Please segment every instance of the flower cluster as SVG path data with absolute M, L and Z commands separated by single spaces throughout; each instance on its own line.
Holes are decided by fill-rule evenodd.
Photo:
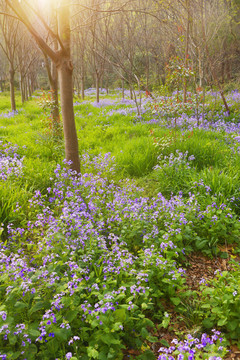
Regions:
M 17 145 L 13 146 L 10 144 L 4 144 L 3 141 L 0 141 L 0 179 L 5 181 L 8 177 L 13 176 L 18 176 L 22 174 L 23 162 L 23 158 L 20 157 L 17 152 L 18 148 Z
M 165 167 L 170 167 L 175 168 L 176 171 L 178 171 L 180 167 L 184 167 L 188 169 L 192 168 L 191 167 L 189 163 L 195 159 L 194 155 L 188 155 L 188 151 L 187 151 L 184 153 L 178 150 L 176 150 L 176 154 L 171 153 L 169 156 L 164 156 L 161 154 L 157 157 L 159 163 L 154 168 L 154 170 L 161 169 Z
M 172 340 L 173 347 L 166 348 L 162 347 L 159 349 L 160 355 L 158 356 L 158 360 L 182 360 L 186 359 L 191 360 L 198 359 L 200 355 L 202 359 L 216 360 L 222 360 L 227 352 L 226 347 L 221 344 L 223 339 L 220 337 L 220 332 L 212 329 L 213 335 L 209 337 L 206 333 L 202 334 L 200 339 L 192 336 L 188 335 L 184 341 L 179 341 L 176 339 Z

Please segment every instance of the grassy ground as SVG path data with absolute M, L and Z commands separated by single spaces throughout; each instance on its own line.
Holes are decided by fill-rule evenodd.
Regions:
M 62 137 L 52 137 L 48 111 L 41 110 L 38 94 L 22 106 L 17 96 L 18 113 L 11 113 L 8 93 L 0 95 L 0 131 L 1 171 L 0 194 L 1 204 L 0 223 L 2 223 L 0 313 L 2 317 L 0 345 L 0 354 L 10 359 L 119 359 L 126 358 L 149 359 L 165 359 L 155 352 L 174 336 L 180 342 L 188 332 L 194 339 L 188 338 L 189 348 L 181 351 L 181 343 L 176 344 L 176 359 L 180 350 L 187 359 L 191 353 L 190 348 L 195 348 L 195 356 L 224 358 L 226 347 L 220 348 L 219 335 L 201 335 L 215 328 L 223 333 L 227 344 L 239 344 L 240 328 L 238 318 L 240 272 L 238 260 L 240 233 L 240 174 L 238 92 L 229 93 L 228 98 L 232 111 L 230 117 L 225 113 L 218 95 L 209 93 L 203 117 L 201 108 L 187 108 L 183 111 L 165 110 L 166 98 L 156 97 L 154 101 L 143 98 L 141 115 L 137 115 L 136 106 L 129 98 L 123 100 L 117 92 L 103 96 L 99 105 L 95 103 L 90 90 L 85 100 L 75 99 L 75 111 L 80 153 L 82 160 L 82 177 L 73 180 L 64 165 L 64 147 Z M 216 270 L 215 274 L 206 268 L 207 262 Z M 202 267 L 197 266 L 197 261 L 205 263 Z M 15 312 L 21 310 L 18 317 L 14 317 Z M 198 341 L 202 344 L 197 348 L 194 344 Z

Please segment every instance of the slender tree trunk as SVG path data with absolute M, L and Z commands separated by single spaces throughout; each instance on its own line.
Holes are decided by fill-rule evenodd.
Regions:
M 133 91 L 131 85 L 130 86 L 130 99 L 133 100 Z
M 27 80 L 28 90 L 29 97 L 33 96 L 32 95 L 31 86 L 31 81 L 29 76 L 27 76 Z
M 223 89 L 216 74 L 209 52 L 208 46 L 206 38 L 205 27 L 203 21 L 202 22 L 202 34 L 205 47 L 205 51 L 209 64 L 209 65 L 213 79 L 218 87 L 221 96 L 225 107 L 228 114 L 230 114 L 230 109 L 228 105 L 224 94 Z M 202 1 L 202 13 L 204 4 L 203 0 Z
M 186 0 L 187 16 L 187 27 L 186 31 L 185 48 L 185 56 L 184 65 L 186 69 L 188 65 L 188 61 L 189 43 L 189 39 L 190 21 L 190 0 Z M 183 100 L 185 104 L 187 100 L 187 77 L 184 78 L 183 95 Z
M 84 62 L 84 58 L 82 56 L 81 63 L 81 97 L 83 101 L 85 97 L 85 78 L 84 74 L 85 70 Z
M 109 93 L 109 79 L 107 75 L 106 84 L 106 92 L 108 96 Z
M 22 105 L 25 101 L 25 97 L 24 88 L 24 84 L 22 72 L 20 72 L 20 85 L 21 99 Z
M 53 130 L 56 129 L 56 131 L 59 123 L 59 111 L 58 92 L 58 75 L 56 65 L 51 60 L 51 85 L 52 97 L 53 105 L 51 111 L 52 120 L 53 124 Z
M 69 0 L 62 0 L 59 9 L 59 34 L 65 50 L 60 49 L 58 55 L 59 61 L 57 65 L 59 79 L 62 115 L 64 136 L 65 142 L 65 148 L 66 160 L 71 162 L 70 168 L 80 174 L 80 161 L 78 147 L 78 141 L 76 128 L 75 124 L 73 104 L 73 89 L 72 78 L 73 66 L 71 61 L 70 52 L 70 21 Z
M 81 97 L 83 101 L 85 97 L 85 85 L 84 76 L 81 76 Z
M 99 77 L 97 73 L 96 76 L 96 102 L 99 103 Z
M 122 98 L 123 100 L 125 96 L 124 89 L 124 80 L 122 77 Z
M 225 63 L 223 58 L 221 65 L 221 70 L 222 84 L 224 84 L 225 78 Z
M 24 92 L 25 96 L 24 94 L 25 98 L 25 101 L 29 100 L 28 99 L 28 93 L 27 88 L 26 77 L 24 80 Z
M 10 63 L 10 68 L 9 72 L 10 78 L 10 89 L 11 105 L 11 109 L 12 111 L 16 111 L 15 93 L 14 82 L 14 78 L 15 72 L 11 64 Z
M 58 73 L 56 65 L 52 59 L 51 61 L 51 65 L 50 74 L 51 72 L 50 79 L 50 83 L 51 87 L 52 95 L 53 106 L 51 110 L 52 123 L 53 131 L 58 134 L 59 126 L 58 128 L 60 118 L 59 111 L 58 90 Z M 58 31 L 58 27 L 57 18 L 54 16 L 52 16 L 53 26 L 54 32 L 57 33 Z M 57 39 L 53 39 L 53 48 L 57 53 L 58 47 L 58 43 Z M 54 0 L 53 2 L 52 13 L 54 13 L 54 6 L 56 6 L 56 2 Z
M 230 81 L 231 79 L 231 64 L 229 59 L 227 57 L 226 59 L 226 70 L 227 80 Z
M 199 47 L 198 48 L 198 61 L 199 77 L 199 86 L 202 87 L 203 85 L 203 65 L 201 51 Z

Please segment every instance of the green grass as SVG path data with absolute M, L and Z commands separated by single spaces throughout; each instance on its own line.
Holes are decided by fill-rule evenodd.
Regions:
M 230 137 L 222 133 L 201 130 L 185 131 L 183 135 L 179 130 L 173 131 L 155 124 L 144 124 L 144 120 L 151 117 L 147 113 L 141 120 L 133 114 L 123 116 L 119 114 L 109 116 L 105 114 L 114 107 L 98 108 L 88 103 L 80 103 L 75 108 L 80 154 L 88 153 L 91 158 L 100 154 L 110 153 L 115 157 L 116 165 L 115 173 L 108 172 L 109 184 L 113 181 L 121 185 L 120 179 L 132 178 L 134 183 L 144 188 L 144 195 L 150 198 L 156 196 L 160 192 L 167 198 L 182 192 L 184 202 L 179 204 L 175 213 L 162 208 L 156 220 L 157 225 L 173 222 L 174 230 L 182 229 L 181 233 L 173 232 L 171 238 L 176 246 L 169 255 L 167 250 L 160 256 L 175 258 L 175 251 L 181 253 L 174 264 L 180 265 L 183 258 L 183 247 L 187 251 L 201 251 L 208 255 L 217 256 L 219 245 L 237 243 L 235 252 L 239 252 L 240 174 L 240 157 L 231 150 Z M 23 175 L 0 182 L 0 224 L 3 224 L 2 240 L 7 242 L 7 226 L 11 224 L 15 227 L 26 228 L 28 220 L 35 219 L 39 208 L 30 208 L 29 201 L 38 189 L 46 200 L 49 189 L 53 184 L 54 170 L 57 164 L 61 164 L 64 157 L 64 140 L 55 141 L 46 127 L 46 117 L 35 98 L 21 106 L 18 93 L 17 98 L 19 113 L 9 118 L 0 117 L 0 140 L 4 143 L 18 144 L 18 152 L 23 159 Z M 132 254 L 146 258 L 140 246 L 149 247 L 158 244 L 163 237 L 160 232 L 143 244 L 143 232 L 151 225 L 148 219 L 142 223 L 136 223 L 123 217 L 123 225 L 114 224 L 117 236 L 127 243 Z M 165 299 L 171 300 L 185 323 L 191 330 L 204 330 L 204 315 L 199 301 L 201 294 L 195 297 L 184 295 L 185 290 Z M 153 171 L 154 166 L 160 163 L 158 155 L 169 157 L 172 153 L 176 155 L 178 151 L 195 157 L 189 169 L 185 163 L 178 167 L 168 166 Z M 173 292 L 173 287 L 156 269 L 156 274 L 151 275 L 156 281 L 156 293 L 152 295 L 156 304 L 166 291 Z M 17 243 L 11 244 L 11 249 L 30 249 L 28 255 L 32 256 L 39 238 L 32 238 L 22 245 L 22 239 Z M 7 113 L 10 106 L 9 97 L 4 93 L 0 98 L 0 109 Z M 92 251 L 95 257 L 93 262 L 98 281 L 101 268 L 99 253 Z M 56 238 L 57 246 L 49 251 L 59 251 L 62 257 L 61 244 L 59 240 L 63 241 L 64 235 L 59 233 Z M 194 194 L 198 204 L 198 209 L 194 208 L 194 203 L 188 204 L 189 193 Z M 96 195 L 101 202 L 105 195 L 104 190 L 96 188 Z M 152 310 L 153 319 L 162 319 L 163 305 L 156 315 Z M 211 326 L 218 326 L 218 316 L 212 315 Z M 156 146 L 154 139 L 160 144 L 162 139 L 171 139 L 164 145 Z M 61 273 L 68 259 L 67 254 L 59 268 Z M 199 210 L 204 214 L 204 222 L 197 216 Z M 146 304 L 144 302 L 139 308 L 139 313 L 145 309 Z M 187 219 L 187 227 L 182 221 L 181 214 Z M 158 287 L 162 280 L 164 285 L 160 293 Z M 207 292 L 202 302 L 208 302 Z M 223 203 L 232 208 L 219 207 Z M 104 220 L 104 211 L 109 212 L 107 208 L 101 212 Z M 59 209 L 58 204 L 54 210 L 58 214 Z M 108 206 L 113 199 L 109 196 Z M 211 191 L 207 192 L 205 187 L 210 187 Z M 217 221 L 213 223 L 213 217 L 217 217 Z M 237 285 L 239 275 L 235 275 Z M 216 104 L 214 103 L 208 106 L 213 108 Z M 19 211 L 15 211 L 17 206 L 21 207 Z M 218 288 L 213 281 L 212 287 Z M 12 306 L 15 310 L 15 299 Z M 54 207 L 49 201 L 47 205 Z M 153 265 L 149 263 L 149 271 Z M 235 292 L 233 286 L 230 293 Z M 216 202 L 218 207 L 212 206 Z M 119 209 L 119 216 L 123 215 Z M 114 316 L 113 323 L 117 323 Z M 124 342 L 128 346 L 128 339 Z M 81 253 L 78 258 L 82 260 Z M 146 203 L 152 199 L 146 199 Z

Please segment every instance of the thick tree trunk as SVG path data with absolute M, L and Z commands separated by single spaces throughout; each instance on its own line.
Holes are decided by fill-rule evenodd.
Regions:
M 12 66 L 10 64 L 9 76 L 10 74 L 10 89 L 11 105 L 11 109 L 12 111 L 16 111 L 15 93 L 14 84 L 14 78 L 15 72 Z
M 65 148 L 66 160 L 73 163 L 69 166 L 78 173 L 80 172 L 80 162 L 78 150 L 78 142 L 76 129 L 74 117 L 73 102 L 72 77 L 72 66 L 71 61 L 67 58 L 61 59 L 61 63 L 58 67 L 58 70 L 60 89 L 61 107 L 62 111 L 63 127 L 65 142 Z
M 66 160 L 71 162 L 70 168 L 80 174 L 80 161 L 78 147 L 78 141 L 76 128 L 75 124 L 73 104 L 73 86 L 72 77 L 73 67 L 70 56 L 70 23 L 69 4 L 69 0 L 62 0 L 59 9 L 59 30 L 60 38 L 62 42 L 64 48 L 59 51 L 58 56 L 57 68 L 58 72 L 60 89 L 61 106 L 62 112 L 63 127 L 65 143 L 65 152 Z

